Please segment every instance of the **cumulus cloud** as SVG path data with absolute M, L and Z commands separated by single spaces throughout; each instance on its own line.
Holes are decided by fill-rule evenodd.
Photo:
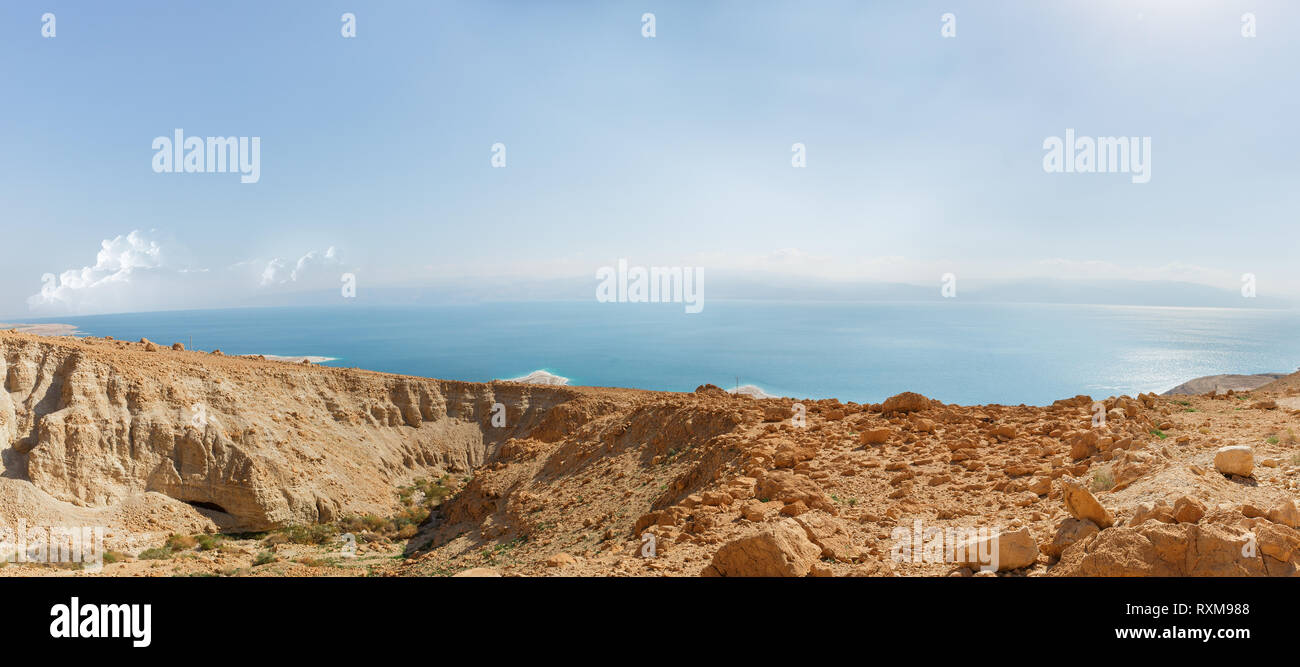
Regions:
M 335 247 L 308 252 L 295 260 L 273 259 L 246 259 L 224 267 L 212 268 L 191 265 L 183 260 L 188 254 L 182 245 L 151 230 L 135 231 L 102 241 L 93 265 L 42 275 L 40 291 L 26 299 L 30 311 L 44 315 L 69 315 L 192 308 L 226 307 L 244 304 L 255 298 L 275 293 L 337 287 L 344 266 Z
M 322 253 L 311 251 L 297 260 L 292 269 L 288 269 L 288 263 L 278 258 L 268 262 L 261 275 L 260 286 L 291 284 L 318 278 L 321 270 L 328 271 L 331 276 L 336 275 L 336 269 L 341 266 L 335 248 L 331 246 Z

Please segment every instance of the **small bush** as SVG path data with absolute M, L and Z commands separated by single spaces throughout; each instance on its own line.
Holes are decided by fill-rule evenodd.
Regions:
M 109 564 L 123 561 L 127 557 L 123 553 L 111 550 L 106 550 L 102 556 L 102 562 L 105 564 Z
M 138 554 L 137 558 L 143 560 L 161 560 L 171 558 L 172 552 L 168 547 L 155 547 L 143 551 Z
M 1104 468 L 1094 472 L 1091 481 L 1091 486 L 1094 491 L 1103 491 L 1108 490 L 1114 487 L 1115 483 L 1113 472 L 1108 468 Z
M 253 566 L 260 566 L 276 562 L 278 559 L 273 552 L 266 550 L 259 553 L 253 561 Z
M 166 547 L 174 551 L 183 551 L 192 549 L 196 547 L 199 542 L 193 537 L 173 534 L 166 540 Z
M 197 539 L 198 549 L 201 551 L 208 551 L 217 549 L 222 545 L 223 539 L 219 536 L 204 534 L 198 536 Z
M 323 544 L 332 540 L 337 533 L 337 528 L 329 524 L 314 524 L 310 525 L 296 525 L 287 527 L 284 532 L 289 541 L 295 544 L 316 545 Z

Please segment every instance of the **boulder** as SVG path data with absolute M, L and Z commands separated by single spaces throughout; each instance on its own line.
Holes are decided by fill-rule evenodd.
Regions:
M 1090 521 L 1102 529 L 1112 526 L 1114 522 L 1112 515 L 1100 504 L 1088 489 L 1069 477 L 1062 477 L 1062 498 L 1068 512 L 1077 519 Z
M 1013 532 L 1003 532 L 988 536 L 962 541 L 955 548 L 957 563 L 973 568 L 986 568 L 991 571 L 996 566 L 996 571 L 1005 571 L 1019 569 L 1031 565 L 1038 559 L 1039 547 L 1027 527 Z M 996 553 L 996 562 L 980 562 L 981 554 L 993 554 Z
M 502 575 L 494 569 L 482 567 L 472 568 L 456 573 L 452 578 L 461 577 L 501 577 Z
M 1133 515 L 1127 522 L 1127 526 L 1138 526 L 1147 521 L 1152 520 L 1164 523 L 1175 523 L 1174 511 L 1164 499 L 1156 501 L 1139 503 Z
M 1083 430 L 1081 431 L 1073 431 L 1065 434 L 1063 439 L 1070 447 L 1070 457 L 1074 460 L 1080 460 L 1097 453 L 1099 446 L 1099 438 L 1097 432 L 1090 430 Z
M 801 502 L 810 509 L 822 509 L 833 515 L 838 514 L 838 510 L 830 498 L 826 496 L 821 487 L 813 480 L 808 477 L 781 470 L 768 471 L 759 483 L 756 492 L 757 497 L 763 501 L 776 500 L 788 505 Z
M 755 534 L 735 540 L 724 545 L 714 554 L 711 567 L 721 576 L 738 577 L 801 577 L 807 575 L 820 558 L 823 549 L 808 539 L 806 531 L 795 519 L 786 519 L 766 527 Z
M 878 428 L 876 429 L 866 429 L 859 434 L 859 442 L 862 444 L 882 444 L 888 441 L 893 432 L 891 428 Z
M 912 392 L 904 392 L 897 395 L 887 398 L 881 406 L 881 411 L 885 413 L 907 413 L 921 411 L 930 408 L 930 400 L 920 394 Z
M 1073 518 L 1066 518 L 1059 523 L 1051 540 L 1040 545 L 1039 550 L 1044 554 L 1053 559 L 1058 559 L 1064 550 L 1075 543 L 1099 532 L 1097 525 L 1090 521 Z
M 1173 508 L 1173 518 L 1179 523 L 1196 523 L 1205 515 L 1206 507 L 1200 500 L 1190 496 L 1182 496 L 1175 501 Z
M 1230 474 L 1245 477 L 1251 477 L 1253 470 L 1254 462 L 1252 449 L 1248 446 L 1242 445 L 1222 447 L 1215 451 L 1214 464 L 1219 472 L 1226 475 Z
M 576 563 L 576 559 L 568 553 L 558 553 L 549 557 L 546 561 L 546 567 L 565 567 Z
M 1118 527 L 1102 531 L 1093 539 L 1079 542 L 1063 551 L 1060 561 L 1051 574 L 1059 576 L 1162 576 L 1209 577 L 1284 575 L 1294 572 L 1298 552 L 1282 533 L 1268 533 L 1257 528 L 1259 548 L 1253 547 L 1254 541 L 1242 528 L 1212 523 L 1185 523 L 1171 524 L 1149 522 L 1135 527 Z M 1266 523 L 1269 527 L 1295 535 L 1294 531 Z M 1276 556 L 1268 554 L 1262 546 L 1267 542 Z
M 1266 517 L 1269 521 L 1287 526 L 1292 528 L 1296 528 L 1300 527 L 1300 509 L 1299 511 L 1293 498 L 1288 498 L 1276 507 L 1268 511 Z
M 859 557 L 859 548 L 852 542 L 852 537 L 842 522 L 838 519 L 819 512 L 810 512 L 796 516 L 795 520 L 804 530 L 808 539 L 822 549 L 821 558 L 830 558 L 842 562 L 852 562 Z

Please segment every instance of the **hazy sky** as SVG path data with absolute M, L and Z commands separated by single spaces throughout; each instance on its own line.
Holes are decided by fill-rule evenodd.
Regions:
M 625 256 L 634 264 L 696 266 L 937 284 L 943 271 L 976 280 L 1034 275 L 1189 280 L 1235 289 L 1243 272 L 1259 275 L 1259 290 L 1300 294 L 1300 165 L 1300 3 L 1178 0 L 782 2 L 141 2 L 116 3 L 9 0 L 0 11 L 0 316 L 172 307 L 158 293 L 182 289 L 196 308 L 223 296 L 337 283 L 340 271 L 355 271 L 361 286 L 418 285 L 456 276 L 587 276 Z M 260 181 L 243 185 L 237 174 L 154 173 L 152 140 L 178 128 L 190 136 L 260 137 Z M 1128 174 L 1045 173 L 1044 140 L 1068 130 L 1087 137 L 1151 137 L 1150 182 L 1135 185 Z M 65 274 L 48 299 L 38 299 L 44 273 Z M 356 14 L 356 38 L 340 35 L 342 13 Z M 807 168 L 792 168 L 792 143 L 805 144 Z M 492 144 L 505 143 L 507 167 L 492 168 Z M 1242 13 L 1254 13 L 1257 37 L 1242 37 Z M 41 36 L 43 13 L 55 14 L 56 37 Z M 956 37 L 942 37 L 943 13 L 956 16 Z M 644 12 L 655 13 L 655 38 L 642 37 Z

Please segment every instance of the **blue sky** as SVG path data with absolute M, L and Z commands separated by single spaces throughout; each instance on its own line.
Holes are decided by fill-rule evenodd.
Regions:
M 337 285 L 339 271 L 355 271 L 362 286 L 419 285 L 474 275 L 517 280 L 590 275 L 617 260 L 785 276 L 937 283 L 942 271 L 978 281 L 1026 277 L 1181 279 L 1233 289 L 1244 271 L 1259 275 L 1260 290 L 1300 294 L 1297 276 L 1300 130 L 1300 4 L 1278 1 L 1128 0 L 937 2 L 147 2 L 105 3 L 16 0 L 0 6 L 0 226 L 0 315 L 58 314 L 58 308 L 29 309 L 44 274 L 94 268 L 104 240 L 114 253 L 138 241 L 161 256 L 121 275 L 113 258 L 91 280 L 111 279 L 111 299 L 92 289 L 63 305 L 78 312 L 175 307 L 157 292 L 183 288 L 187 306 L 200 307 L 264 290 Z M 1152 137 L 1152 181 L 1138 186 L 1123 174 L 1048 174 L 1042 169 L 1043 141 L 1071 127 L 1080 135 Z M 154 174 L 151 141 L 177 128 L 191 135 L 261 137 L 261 180 L 243 185 L 234 174 Z M 791 144 L 807 146 L 807 169 L 791 168 Z M 490 146 L 507 145 L 507 168 L 492 169 Z M 1256 14 L 1258 37 L 1241 37 L 1241 14 Z M 339 35 L 344 11 L 357 16 L 357 37 Z M 41 14 L 55 13 L 57 37 L 41 37 Z M 956 14 L 956 38 L 939 35 L 946 11 Z M 641 36 L 643 12 L 655 13 L 656 37 Z

